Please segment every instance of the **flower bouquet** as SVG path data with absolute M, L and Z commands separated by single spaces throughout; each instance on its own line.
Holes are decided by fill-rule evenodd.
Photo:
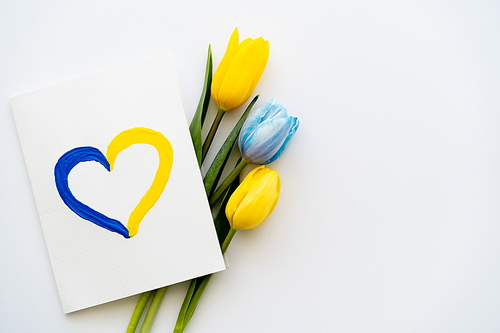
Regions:
M 285 108 L 272 99 L 252 111 L 254 105 L 259 97 L 257 94 L 248 105 L 212 162 L 204 177 L 205 190 L 212 209 L 219 204 L 214 213 L 214 222 L 222 253 L 226 251 L 230 243 L 237 231 L 256 228 L 272 213 L 276 206 L 281 188 L 279 173 L 264 166 L 280 157 L 287 148 L 299 125 L 298 118 L 288 115 Z M 212 53 L 209 45 L 204 85 L 197 109 L 189 127 L 199 166 L 203 163 L 224 114 L 241 106 L 251 97 L 265 69 L 269 55 L 269 43 L 261 37 L 254 39 L 249 38 L 239 42 L 237 27 L 232 34 L 225 54 L 212 79 Z M 168 287 L 146 292 L 141 295 L 134 311 L 126 332 L 134 333 L 150 298 L 151 302 L 143 322 L 140 333 L 148 333 L 150 329 L 167 288 Z M 213 274 L 192 279 L 179 312 L 174 332 L 179 333 L 183 332 L 191 319 L 199 301 Z M 241 156 L 233 169 L 225 179 L 218 184 L 230 153 L 237 140 Z M 211 97 L 218 106 L 218 112 L 205 140 L 202 139 L 202 131 Z M 257 165 L 240 184 L 239 176 L 244 167 L 250 164 Z

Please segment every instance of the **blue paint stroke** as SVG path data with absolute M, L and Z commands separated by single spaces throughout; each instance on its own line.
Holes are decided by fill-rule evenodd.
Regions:
M 81 162 L 94 161 L 98 162 L 104 166 L 110 172 L 110 165 L 106 158 L 101 151 L 93 147 L 79 147 L 71 150 L 62 155 L 56 164 L 54 171 L 56 187 L 64 203 L 74 212 L 81 217 L 99 226 L 121 235 L 126 238 L 130 238 L 128 229 L 119 221 L 108 217 L 103 214 L 96 211 L 76 199 L 69 188 L 68 179 L 68 175 L 75 166 Z

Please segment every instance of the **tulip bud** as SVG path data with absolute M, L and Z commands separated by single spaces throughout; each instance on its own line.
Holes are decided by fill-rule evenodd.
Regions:
M 275 161 L 287 148 L 291 139 L 295 133 L 299 125 L 298 117 L 288 116 L 286 109 L 281 105 L 276 103 L 275 99 L 271 99 L 262 106 L 250 114 L 243 125 L 238 138 L 238 144 L 243 157 L 250 163 L 263 165 Z
M 212 97 L 221 111 L 226 111 L 234 109 L 242 105 L 252 94 L 266 66 L 269 55 L 269 42 L 260 37 L 254 40 L 250 38 L 246 39 L 239 43 L 238 29 L 236 28 L 231 36 L 226 52 L 215 73 L 212 82 L 211 91 Z
M 260 166 L 249 173 L 244 180 L 232 194 L 227 204 L 225 212 L 231 227 L 236 230 L 244 230 L 256 228 L 272 213 L 277 203 L 281 186 L 279 175 L 276 171 L 270 170 L 263 166 Z

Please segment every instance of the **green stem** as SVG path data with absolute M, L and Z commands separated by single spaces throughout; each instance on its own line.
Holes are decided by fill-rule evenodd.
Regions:
M 231 227 L 221 247 L 221 248 L 223 255 L 226 251 L 230 243 L 237 231 L 237 230 Z
M 175 326 L 174 331 L 174 333 L 182 332 L 184 319 L 185 319 L 187 310 L 193 296 L 198 279 L 196 278 L 191 280 L 188 290 L 180 310 L 179 313 Z
M 210 274 L 199 278 L 202 281 L 199 283 L 186 312 L 186 313 L 180 333 L 183 332 L 193 315 L 199 301 L 203 293 L 211 279 L 213 275 L 214 274 Z
M 209 199 L 211 209 L 212 208 L 213 208 L 226 189 L 240 173 L 247 164 L 248 166 L 248 161 L 243 158 L 241 160 L 236 166 L 233 170 L 226 178 L 223 182 L 212 195 Z
M 213 123 L 205 141 L 203 145 L 202 152 L 202 162 L 203 162 L 209 149 L 214 137 L 222 118 L 226 111 L 219 108 L 217 115 Z
M 152 292 L 153 291 L 149 291 L 142 293 L 135 308 L 128 326 L 126 333 L 135 333 L 137 326 L 147 302 Z
M 235 144 L 242 127 L 254 105 L 259 97 L 257 94 L 247 107 L 246 109 L 221 147 L 205 175 L 204 179 L 204 183 L 207 196 L 210 197 L 215 189 L 214 186 L 216 186 L 228 159 L 231 152 Z M 201 162 L 201 142 L 200 145 L 200 160 Z
M 164 288 L 157 289 L 150 306 L 147 313 L 141 329 L 139 333 L 148 333 L 150 330 L 163 298 L 166 291 L 167 287 L 162 287 Z
M 182 327 L 175 326 L 174 333 L 181 333 L 184 331 L 193 315 L 199 301 L 213 275 L 211 274 L 200 278 L 201 280 L 200 284 L 192 296 L 192 297 L 186 312 L 182 319 Z M 237 231 L 236 229 L 231 228 L 228 233 L 221 247 L 222 253 L 225 253 L 230 243 Z

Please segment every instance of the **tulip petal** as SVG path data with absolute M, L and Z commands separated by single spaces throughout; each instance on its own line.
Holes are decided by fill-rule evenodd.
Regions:
M 259 124 L 255 130 L 250 135 L 242 146 L 241 152 L 244 158 L 250 162 L 256 164 L 262 164 L 275 155 L 283 144 L 289 133 L 290 128 L 294 125 L 293 117 L 269 119 Z
M 226 52 L 219 65 L 215 73 L 213 78 L 211 87 L 212 97 L 219 107 L 219 100 L 218 98 L 221 85 L 227 71 L 237 51 L 239 38 L 238 32 L 238 28 L 235 28 L 230 38 Z
M 252 84 L 255 77 L 259 71 L 264 56 L 263 51 L 263 39 L 260 37 L 250 42 L 235 55 L 222 81 L 219 91 L 218 102 L 219 100 L 219 106 L 226 110 L 231 110 L 236 108 L 243 104 L 246 100 L 246 96 Z
M 263 163 L 264 164 L 268 164 L 274 161 L 279 158 L 288 147 L 291 139 L 295 133 L 299 126 L 299 122 L 298 118 L 294 117 L 292 117 L 293 119 L 293 123 L 284 142 L 280 148 L 273 157 Z
M 261 166 L 251 171 L 248 175 L 247 175 L 245 179 L 237 188 L 232 194 L 226 206 L 225 212 L 231 226 L 232 226 L 233 218 L 236 211 L 241 203 L 244 199 L 250 189 L 252 183 L 252 179 L 255 173 L 256 173 L 265 166 Z
M 266 115 L 266 114 L 270 109 L 277 101 L 274 99 L 270 99 L 264 104 L 256 110 L 252 111 L 243 125 L 238 138 L 238 145 L 241 151 L 242 144 L 246 141 L 248 137 L 262 120 Z
M 281 187 L 281 183 L 280 178 L 278 173 L 276 171 L 277 179 L 276 186 L 276 190 L 277 196 L 275 201 L 274 199 L 274 203 L 271 208 L 269 214 L 271 214 L 274 210 L 277 204 L 280 192 Z
M 259 81 L 267 64 L 267 63 L 269 56 L 269 42 L 265 40 L 264 41 L 264 47 L 263 51 L 264 57 L 259 70 L 254 78 L 253 82 L 252 83 L 245 99 L 246 100 L 250 97 Z
M 262 120 L 263 121 L 272 118 L 283 118 L 288 116 L 286 109 L 281 105 L 279 104 L 274 104 L 266 114 Z
M 248 39 L 243 40 L 238 46 L 236 49 L 235 54 L 239 52 L 246 46 L 251 42 L 254 40 L 251 38 L 246 38 Z
M 244 199 L 240 204 L 233 217 L 233 228 L 240 230 L 245 230 L 252 229 L 258 226 L 271 214 L 275 207 L 279 196 L 279 176 L 277 172 L 267 169 L 260 170 L 261 176 L 252 181 L 252 185 Z

